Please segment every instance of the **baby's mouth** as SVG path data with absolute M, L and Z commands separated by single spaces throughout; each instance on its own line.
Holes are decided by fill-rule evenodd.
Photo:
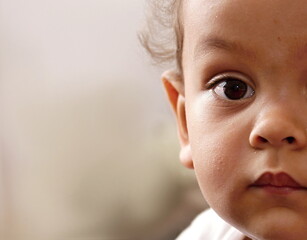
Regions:
M 266 190 L 267 192 L 275 194 L 280 194 L 282 195 L 289 194 L 295 191 L 306 190 L 307 190 L 307 188 L 298 183 L 296 180 L 286 173 L 282 172 L 275 174 L 268 172 L 267 172 L 263 174 L 249 187 L 256 188 Z

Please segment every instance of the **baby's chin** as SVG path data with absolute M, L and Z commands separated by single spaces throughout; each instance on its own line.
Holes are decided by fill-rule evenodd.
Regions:
M 307 221 L 307 212 L 297 212 L 291 209 L 283 208 L 275 208 L 267 211 L 267 212 L 254 215 L 245 216 L 245 220 L 239 219 L 231 223 L 234 226 L 243 233 L 250 238 L 254 240 L 302 240 L 307 239 L 307 229 L 306 225 Z

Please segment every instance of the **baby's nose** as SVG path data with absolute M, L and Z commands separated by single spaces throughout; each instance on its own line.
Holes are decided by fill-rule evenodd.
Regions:
M 276 111 L 272 111 L 260 114 L 251 132 L 249 139 L 251 146 L 258 149 L 263 149 L 269 147 L 281 148 L 282 147 L 287 147 L 293 150 L 298 150 L 302 148 L 306 147 L 307 140 L 306 133 L 306 128 L 290 117 L 289 114 L 283 113 L 282 111 L 278 111 L 274 110 Z

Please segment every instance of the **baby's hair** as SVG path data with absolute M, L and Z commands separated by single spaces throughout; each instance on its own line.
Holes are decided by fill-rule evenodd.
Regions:
M 181 59 L 182 61 L 182 55 L 183 35 L 181 5 L 183 0 L 148 0 L 148 5 L 147 18 L 146 25 L 138 35 L 141 43 L 153 59 L 155 63 L 159 63 L 172 62 L 176 60 L 177 70 L 182 71 Z

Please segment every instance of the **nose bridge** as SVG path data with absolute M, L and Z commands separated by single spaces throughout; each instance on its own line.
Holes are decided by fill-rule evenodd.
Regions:
M 262 107 L 259 112 L 254 123 L 254 125 L 250 135 L 250 145 L 256 148 L 274 147 L 291 146 L 291 148 L 296 149 L 301 148 L 306 146 L 306 114 L 304 113 L 304 109 L 300 109 L 300 106 L 292 104 L 291 105 L 291 101 L 284 101 L 280 100 L 273 103 L 269 103 L 263 106 Z

